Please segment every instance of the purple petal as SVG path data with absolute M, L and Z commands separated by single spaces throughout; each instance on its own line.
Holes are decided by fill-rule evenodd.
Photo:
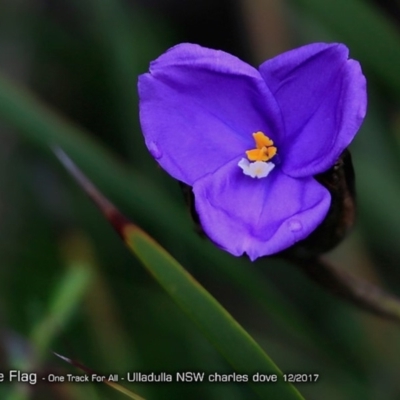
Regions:
M 282 167 L 284 172 L 294 177 L 302 177 L 314 175 L 325 171 L 333 165 L 341 153 L 351 142 L 362 122 L 366 112 L 366 81 L 358 62 L 348 59 L 348 49 L 343 45 L 318 43 L 305 46 L 285 53 L 263 63 L 260 67 L 260 72 L 274 95 L 281 109 L 285 127 L 284 141 L 278 149 L 282 155 Z
M 217 245 L 236 256 L 247 253 L 252 260 L 262 256 L 273 254 L 287 248 L 308 236 L 324 219 L 330 206 L 330 195 L 328 191 L 311 177 L 295 179 L 285 175 L 276 167 L 266 179 L 254 179 L 245 175 L 236 165 L 236 161 L 232 161 L 212 175 L 208 175 L 196 182 L 193 188 L 196 208 L 203 228 L 207 234 Z
M 204 48 L 191 44 L 182 44 L 172 48 L 151 64 L 150 72 L 139 77 L 140 117 L 143 131 L 148 148 L 163 168 L 174 177 L 190 185 L 203 176 L 216 170 L 234 158 L 244 155 L 245 151 L 254 147 L 253 133 L 260 130 L 276 140 L 274 135 L 281 130 L 279 109 L 267 86 L 257 70 L 235 57 L 224 52 Z

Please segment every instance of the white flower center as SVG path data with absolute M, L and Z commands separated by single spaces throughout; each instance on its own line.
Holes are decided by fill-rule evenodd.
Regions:
M 265 162 L 261 161 L 249 162 L 246 158 L 242 158 L 238 164 L 238 166 L 242 169 L 244 174 L 253 178 L 266 178 L 276 165 L 271 162 Z

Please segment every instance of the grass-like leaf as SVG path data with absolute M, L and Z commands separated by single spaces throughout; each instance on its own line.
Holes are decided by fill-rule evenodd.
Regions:
M 34 328 L 32 334 L 32 340 L 36 349 L 38 358 L 41 358 L 58 332 L 63 328 L 81 302 L 84 295 L 90 283 L 91 274 L 89 268 L 83 263 L 75 262 L 66 272 L 50 303 L 50 308 L 45 316 Z
M 284 400 L 304 399 L 294 386 L 284 380 L 282 372 L 256 342 L 218 302 L 212 295 L 208 292 L 164 249 L 140 228 L 125 218 L 108 199 L 103 196 L 84 174 L 80 171 L 69 157 L 60 149 L 56 147 L 55 152 L 60 160 L 84 190 L 92 199 L 110 222 L 128 246 L 158 282 L 171 297 L 199 327 L 221 354 L 231 365 L 237 373 L 248 375 L 248 383 L 262 399 L 277 398 Z M 278 381 L 274 383 L 254 383 L 251 376 L 256 373 L 276 375 Z

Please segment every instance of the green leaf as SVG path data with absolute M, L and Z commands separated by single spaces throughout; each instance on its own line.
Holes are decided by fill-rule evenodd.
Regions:
M 149 236 L 137 227 L 131 224 L 124 227 L 124 238 L 129 247 L 153 276 L 175 301 L 199 327 L 232 366 L 238 374 L 248 374 L 250 386 L 264 399 L 274 398 L 285 399 L 303 399 L 300 393 L 290 384 L 284 381 L 282 373 L 274 363 L 254 340 L 220 304 L 170 255 Z M 263 374 L 276 374 L 278 380 L 277 383 L 253 383 L 251 376 L 257 372 Z
M 82 301 L 82 299 L 86 292 L 90 283 L 91 277 L 90 267 L 84 262 L 76 261 L 68 268 L 55 291 L 53 298 L 50 302 L 50 306 L 48 312 L 40 322 L 35 327 L 32 333 L 32 338 L 38 357 L 42 357 L 44 353 L 48 348 L 56 335 L 67 323 Z
M 267 399 L 271 396 L 283 400 L 304 399 L 294 386 L 284 380 L 283 374 L 270 358 L 254 340 L 220 304 L 164 249 L 140 228 L 129 221 L 93 184 L 77 167 L 69 157 L 60 149 L 56 147 L 55 152 L 59 159 L 83 189 L 95 203 L 125 242 L 129 248 L 139 259 L 156 280 L 172 298 L 198 326 L 222 355 L 232 366 L 237 374 L 245 374 L 249 377 L 247 382 L 260 397 Z M 252 375 L 258 373 L 270 376 L 275 375 L 276 382 L 253 383 Z

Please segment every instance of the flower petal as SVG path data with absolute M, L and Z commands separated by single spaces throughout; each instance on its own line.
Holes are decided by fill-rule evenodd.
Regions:
M 236 256 L 247 253 L 252 260 L 262 256 L 273 254 L 289 247 L 296 242 L 305 238 L 323 221 L 329 209 L 331 196 L 328 191 L 311 177 L 296 179 L 285 175 L 276 167 L 266 179 L 254 179 L 243 174 L 242 170 L 238 168 L 236 159 L 220 169 L 212 175 L 208 175 L 196 182 L 193 188 L 195 199 L 195 204 L 203 229 L 207 234 L 217 245 Z
M 366 113 L 366 81 L 358 62 L 348 59 L 348 48 L 341 44 L 335 44 L 315 43 L 287 52 L 263 63 L 260 67 L 260 72 L 274 95 L 281 109 L 285 127 L 285 138 L 280 148 L 280 153 L 284 154 L 282 166 L 284 172 L 294 177 L 301 177 L 314 175 L 325 171 L 331 167 L 345 148 L 349 145 L 360 126 Z
M 275 133 L 281 130 L 279 108 L 264 81 L 257 70 L 232 55 L 192 44 L 182 44 L 172 48 L 151 64 L 150 72 L 139 77 L 140 118 L 143 131 L 148 148 L 163 168 L 174 177 L 190 185 L 207 173 L 211 173 L 234 158 L 243 155 L 245 151 L 254 147 L 253 133 L 261 130 L 275 141 Z

